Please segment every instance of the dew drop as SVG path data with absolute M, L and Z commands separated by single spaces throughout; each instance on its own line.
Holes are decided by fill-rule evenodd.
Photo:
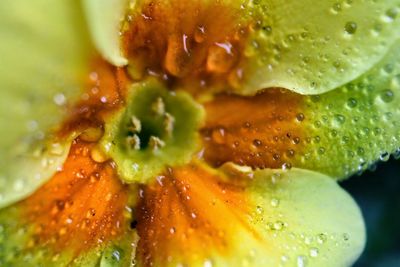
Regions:
M 390 8 L 392 9 L 387 10 L 385 14 L 386 17 L 388 22 L 391 22 L 395 20 L 397 16 L 398 12 L 399 11 L 395 8 Z
M 281 256 L 281 261 L 283 262 L 287 262 L 289 259 L 289 257 L 285 255 Z
M 253 141 L 253 145 L 257 147 L 261 146 L 262 145 L 262 141 L 258 139 L 254 139 Z
M 357 29 L 357 24 L 355 22 L 351 21 L 345 24 L 345 31 L 346 33 L 351 35 L 356 33 Z
M 313 257 L 317 257 L 319 252 L 317 248 L 311 248 L 309 252 L 310 256 Z
M 380 95 L 381 98 L 383 102 L 388 103 L 389 103 L 393 100 L 394 96 L 393 90 L 392 92 L 389 88 L 388 90 L 384 90 Z
M 273 223 L 273 229 L 279 231 L 283 229 L 284 225 L 285 224 L 281 221 L 275 221 L 277 222 Z
M 270 205 L 273 207 L 278 207 L 280 202 L 280 200 L 275 198 L 273 198 L 272 200 L 271 198 Z
M 387 152 L 382 152 L 384 153 L 381 153 L 379 158 L 380 158 L 381 161 L 385 161 L 384 162 L 389 160 L 390 156 L 391 155 Z
M 58 94 L 56 94 L 53 98 L 54 103 L 59 106 L 62 106 L 66 104 L 66 98 L 64 94 L 60 93 Z
M 262 207 L 261 206 L 257 206 L 256 209 L 257 214 L 261 214 L 259 215 L 263 214 L 264 211 Z
M 400 159 L 400 148 L 397 148 L 393 154 L 393 156 L 396 160 Z
M 303 113 L 298 113 L 296 116 L 297 121 L 301 122 L 302 121 L 306 118 L 305 117 Z
M 290 170 L 292 167 L 291 163 L 286 162 L 282 164 L 282 170 Z
M 205 267 L 212 267 L 213 265 L 212 261 L 210 260 L 206 260 L 203 265 Z
M 116 250 L 112 252 L 112 258 L 118 262 L 119 262 L 121 258 L 120 251 Z
M 332 7 L 333 14 L 334 13 L 339 13 L 342 9 L 341 4 L 339 3 L 335 3 Z
M 353 98 L 349 98 L 347 102 L 347 106 L 350 108 L 353 108 L 357 106 L 357 100 Z
M 345 233 L 343 235 L 343 239 L 344 241 L 348 241 L 350 238 L 349 234 Z
M 216 128 L 218 129 L 214 129 L 212 133 L 212 137 L 213 141 L 217 143 L 218 144 L 223 144 L 225 141 L 225 129 L 223 128 Z
M 321 233 L 317 235 L 317 242 L 320 244 L 322 244 L 326 242 L 327 240 L 327 236 L 325 234 Z
M 341 125 L 342 124 L 344 123 L 346 118 L 344 118 L 346 117 L 340 114 L 336 114 L 335 116 L 334 114 L 334 118 L 336 123 Z
M 297 259 L 297 267 L 305 267 L 306 265 L 306 257 L 304 256 L 298 256 Z

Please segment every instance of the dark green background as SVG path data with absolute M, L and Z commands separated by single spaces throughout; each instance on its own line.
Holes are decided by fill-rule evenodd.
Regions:
M 367 227 L 367 243 L 366 248 L 361 257 L 354 266 L 357 267 L 400 267 L 400 160 L 391 159 L 387 162 L 379 163 L 375 171 L 368 171 L 360 176 L 356 175 L 341 183 L 341 184 L 355 199 L 361 208 Z

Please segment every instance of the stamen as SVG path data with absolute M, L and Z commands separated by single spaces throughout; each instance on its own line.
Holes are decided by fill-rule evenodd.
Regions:
M 165 146 L 165 142 L 160 139 L 160 138 L 155 136 L 151 136 L 149 140 L 149 147 L 153 150 L 151 151 L 156 151 L 161 148 Z
M 153 112 L 157 115 L 164 115 L 165 113 L 165 104 L 162 98 L 160 97 L 159 96 L 153 104 L 152 104 L 151 108 Z
M 126 139 L 127 144 L 128 148 L 136 150 L 139 150 L 140 148 L 140 139 L 138 135 L 134 134 L 133 136 L 128 136 Z
M 164 118 L 164 123 L 163 121 L 164 126 L 164 130 L 167 132 L 168 136 L 171 136 L 173 131 L 175 122 L 175 118 L 169 113 L 165 113 Z
M 140 133 L 142 128 L 141 121 L 135 116 L 131 116 L 130 123 L 130 127 L 129 125 L 128 130 L 132 132 L 133 133 Z

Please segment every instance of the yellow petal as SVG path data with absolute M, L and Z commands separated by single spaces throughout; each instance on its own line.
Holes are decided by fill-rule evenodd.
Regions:
M 22 0 L 6 0 L 0 2 L 0 56 L 1 60 L 0 71 L 0 206 L 4 206 L 17 200 L 29 194 L 46 181 L 62 164 L 68 152 L 70 141 L 69 137 L 63 140 L 54 140 L 50 133 L 59 124 L 66 112 L 67 106 L 75 101 L 80 96 L 82 84 L 86 75 L 89 60 L 91 47 L 80 7 L 76 1 L 63 0 L 52 2 L 41 0 L 26 1 Z
M 201 266 L 271 266 L 303 264 L 310 266 L 350 266 L 362 251 L 365 241 L 364 225 L 359 209 L 350 196 L 346 193 L 329 177 L 313 172 L 296 169 L 286 172 L 267 169 L 253 173 L 242 170 L 225 168 L 225 172 L 211 170 L 199 165 L 194 164 L 189 166 L 169 170 L 165 175 L 157 177 L 157 182 L 144 188 L 140 194 L 142 198 L 137 211 L 139 240 L 136 259 L 139 266 L 174 266 L 178 265 Z

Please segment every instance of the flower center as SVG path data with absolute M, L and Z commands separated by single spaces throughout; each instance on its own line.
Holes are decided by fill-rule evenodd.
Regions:
M 167 91 L 159 82 L 153 80 L 137 84 L 132 87 L 126 108 L 117 113 L 106 125 L 104 137 L 100 142 L 102 150 L 109 156 L 115 160 L 122 179 L 126 182 L 145 182 L 160 173 L 166 166 L 184 164 L 188 162 L 197 148 L 198 138 L 197 132 L 203 117 L 203 110 L 187 93 Z

